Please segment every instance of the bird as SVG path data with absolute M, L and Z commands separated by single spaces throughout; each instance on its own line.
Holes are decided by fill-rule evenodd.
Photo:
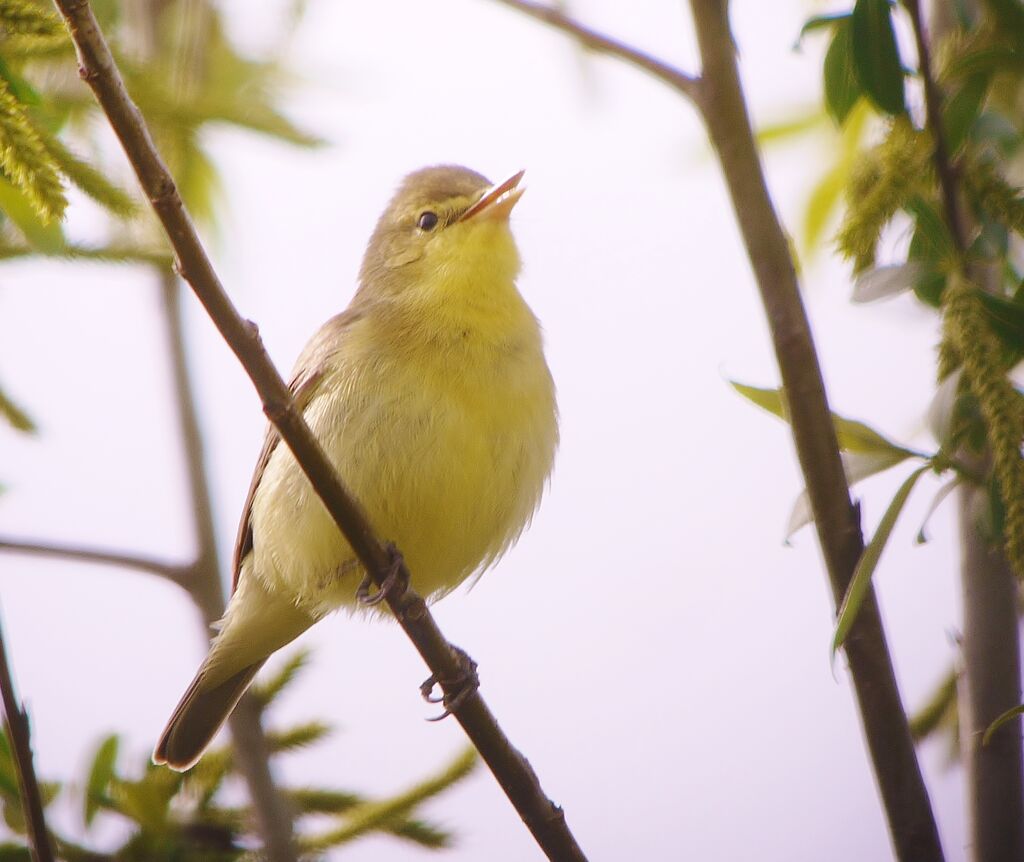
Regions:
M 437 165 L 406 175 L 378 220 L 367 245 L 351 304 L 317 331 L 298 356 L 289 387 L 298 409 L 377 533 L 403 556 L 415 592 L 433 602 L 490 567 L 514 544 L 533 517 L 549 479 L 559 439 L 555 386 L 545 358 L 541 325 L 516 286 L 521 264 L 508 217 L 524 192 L 522 170 L 498 185 L 462 165 Z M 152 761 L 182 772 L 196 763 L 269 656 L 336 609 L 359 610 L 358 587 L 366 572 L 274 427 L 269 425 L 243 509 L 234 552 L 232 594 L 206 656 L 155 746 Z

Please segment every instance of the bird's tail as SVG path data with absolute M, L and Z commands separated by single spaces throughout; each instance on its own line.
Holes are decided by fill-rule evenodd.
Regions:
M 269 591 L 260 579 L 244 564 L 238 587 L 232 598 L 218 634 L 207 657 L 175 709 L 153 753 L 153 762 L 182 772 L 196 763 L 266 660 L 273 652 L 293 640 L 315 622 L 315 618 L 297 607 L 287 598 Z
M 173 713 L 153 753 L 153 763 L 164 764 L 177 771 L 187 770 L 197 762 L 221 726 L 230 714 L 266 659 L 245 668 L 218 685 L 209 688 L 204 686 L 204 665 L 192 682 Z

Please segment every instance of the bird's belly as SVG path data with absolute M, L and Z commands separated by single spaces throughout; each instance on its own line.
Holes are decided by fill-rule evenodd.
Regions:
M 381 540 L 394 542 L 404 555 L 417 592 L 428 597 L 440 596 L 495 559 L 516 539 L 535 509 L 552 462 L 557 435 L 553 396 L 546 367 L 539 365 L 536 386 L 518 386 L 505 398 L 465 381 L 431 381 L 415 375 L 383 386 L 350 375 L 341 386 L 324 385 L 325 395 L 311 402 L 305 415 L 346 484 L 364 508 Z M 253 508 L 255 571 L 294 595 L 296 602 L 319 614 L 342 605 L 351 605 L 362 573 L 350 549 L 288 451 L 280 444 L 269 462 Z

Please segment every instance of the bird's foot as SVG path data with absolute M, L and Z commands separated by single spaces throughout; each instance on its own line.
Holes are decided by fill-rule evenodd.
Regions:
M 370 591 L 374 583 L 367 574 L 356 589 L 356 596 L 359 603 L 364 606 L 371 607 L 381 603 L 389 595 L 396 599 L 401 597 L 405 592 L 409 584 L 408 572 L 405 567 L 403 556 L 394 544 L 389 542 L 385 547 L 390 559 L 387 573 L 377 592 L 372 595 Z
M 421 695 L 428 703 L 443 703 L 444 711 L 439 715 L 426 720 L 431 721 L 439 721 L 449 716 L 460 707 L 471 694 L 478 690 L 480 682 L 476 662 L 462 649 L 454 645 L 450 645 L 459 666 L 459 674 L 453 679 L 438 679 L 436 675 L 432 675 L 421 684 L 420 689 Z M 433 691 L 438 684 L 442 689 L 442 696 L 434 696 Z

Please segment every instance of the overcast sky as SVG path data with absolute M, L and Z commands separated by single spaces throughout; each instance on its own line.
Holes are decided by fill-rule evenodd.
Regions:
M 358 3 L 311 0 L 291 53 L 301 75 L 292 114 L 334 145 L 311 153 L 223 131 L 212 138 L 228 201 L 212 249 L 223 280 L 242 313 L 256 321 L 274 360 L 285 371 L 317 325 L 347 304 L 371 227 L 403 173 L 437 161 L 463 163 L 497 180 L 525 167 L 527 191 L 512 220 L 525 264 L 520 288 L 543 323 L 561 410 L 562 442 L 551 486 L 532 527 L 513 551 L 471 591 L 460 590 L 435 607 L 442 630 L 480 662 L 483 694 L 594 860 L 886 859 L 891 852 L 842 657 L 830 670 L 831 604 L 814 536 L 807 530 L 783 547 L 784 524 L 801 484 L 785 426 L 738 399 L 727 379 L 775 386 L 777 374 L 756 292 L 718 171 L 693 110 L 667 89 L 618 63 L 580 54 L 569 41 L 486 0 Z M 0 429 L 0 533 L 118 547 L 185 561 L 191 542 L 155 287 L 143 271 L 29 262 L 0 267 L 0 380 L 41 424 L 35 440 Z M 204 652 L 194 610 L 176 588 L 135 573 L 0 557 L 0 600 L 19 685 L 31 708 L 39 771 L 46 777 L 81 778 L 87 750 L 107 731 L 123 732 L 130 760 L 142 762 Z M 279 763 L 285 778 L 386 795 L 441 767 L 465 742 L 456 722 L 428 723 L 416 686 L 427 673 L 397 627 L 341 616 L 323 622 L 300 641 L 314 649 L 314 666 L 271 716 L 282 724 L 322 716 L 341 728 L 328 742 Z M 920 418 L 932 394 L 936 319 L 909 299 L 851 307 L 847 269 L 828 258 L 805 263 L 804 287 L 834 408 L 905 441 L 930 446 Z M 935 487 L 923 480 L 899 523 L 877 576 L 905 702 L 917 707 L 950 665 L 959 615 L 952 505 L 932 517 L 929 545 L 912 545 Z M 212 476 L 221 551 L 226 560 L 264 428 L 256 394 L 198 306 L 188 299 L 188 334 Z M 754 117 L 763 124 L 803 112 L 818 100 L 822 44 L 792 50 L 807 4 L 735 0 L 733 18 Z M 541 857 L 488 772 L 483 771 L 427 808 L 460 835 L 452 860 L 527 860 Z M 580 18 L 694 71 L 694 38 L 683 2 L 571 3 Z M 790 231 L 797 232 L 806 195 L 836 142 L 824 135 L 768 154 L 769 181 Z M 921 756 L 949 860 L 964 859 L 963 774 L 947 767 L 942 745 L 930 745 Z M 225 3 L 235 35 L 255 49 L 272 39 L 284 3 Z M 897 469 L 858 488 L 871 531 L 906 471 Z M 416 860 L 422 853 L 392 840 L 371 838 L 349 851 L 353 859 Z M 71 214 L 71 231 L 89 235 L 88 212 Z

